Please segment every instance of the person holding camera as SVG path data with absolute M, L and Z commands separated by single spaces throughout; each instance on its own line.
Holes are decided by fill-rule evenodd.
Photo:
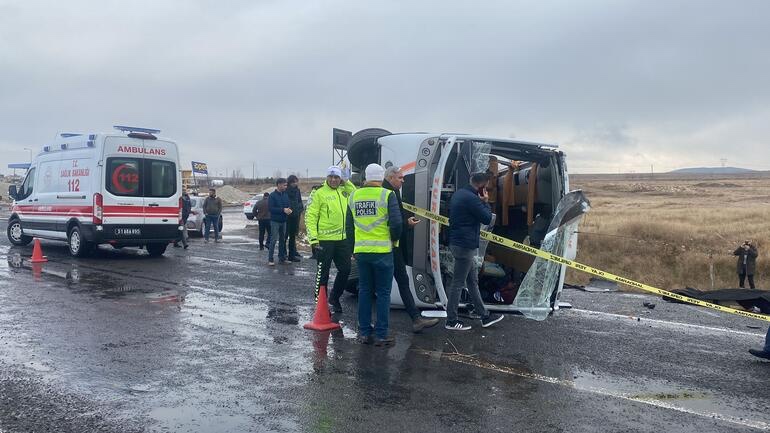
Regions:
M 756 266 L 756 259 L 758 255 L 757 247 L 749 240 L 745 240 L 743 244 L 736 249 L 733 254 L 738 257 L 737 262 L 737 272 L 739 276 L 739 287 L 744 289 L 744 284 L 747 277 L 749 282 L 750 289 L 755 289 L 754 275 Z

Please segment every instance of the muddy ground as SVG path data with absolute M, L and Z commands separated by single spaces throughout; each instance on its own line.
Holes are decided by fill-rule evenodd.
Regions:
M 344 296 L 343 331 L 320 335 L 301 328 L 311 316 L 315 261 L 269 268 L 256 243 L 257 226 L 233 208 L 225 216 L 225 239 L 220 245 L 193 238 L 190 250 L 170 249 L 163 258 L 150 258 L 141 251 L 102 249 L 95 258 L 71 259 L 63 243 L 42 242 L 50 261 L 37 271 L 27 262 L 32 247 L 12 247 L 3 235 L 0 248 L 0 432 L 262 432 L 412 432 L 526 431 L 531 432 L 743 432 L 770 430 L 770 364 L 751 357 L 745 350 L 762 345 L 765 324 L 684 305 L 668 304 L 647 295 L 615 293 L 592 294 L 566 289 L 562 300 L 574 305 L 541 323 L 510 315 L 496 327 L 454 334 L 439 327 L 412 335 L 405 312 L 393 310 L 390 323 L 398 343 L 390 349 L 355 344 L 355 297 Z M 654 311 L 643 307 L 644 300 L 656 303 Z

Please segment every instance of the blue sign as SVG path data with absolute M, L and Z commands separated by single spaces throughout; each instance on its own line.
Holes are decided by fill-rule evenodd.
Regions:
M 198 174 L 208 175 L 207 164 L 202 162 L 198 162 L 192 161 L 192 169 L 193 173 Z

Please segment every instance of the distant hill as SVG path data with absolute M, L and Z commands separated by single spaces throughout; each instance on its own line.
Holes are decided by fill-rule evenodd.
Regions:
M 671 171 L 668 173 L 683 174 L 707 174 L 718 175 L 737 174 L 752 173 L 757 171 L 755 170 L 733 167 L 695 167 L 693 168 L 684 168 Z

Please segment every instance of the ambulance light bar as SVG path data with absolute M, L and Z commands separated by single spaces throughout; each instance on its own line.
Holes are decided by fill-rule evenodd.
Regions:
M 156 134 L 161 132 L 160 130 L 147 128 L 136 127 L 128 126 L 114 125 L 114 128 L 123 132 L 131 132 L 151 134 Z

